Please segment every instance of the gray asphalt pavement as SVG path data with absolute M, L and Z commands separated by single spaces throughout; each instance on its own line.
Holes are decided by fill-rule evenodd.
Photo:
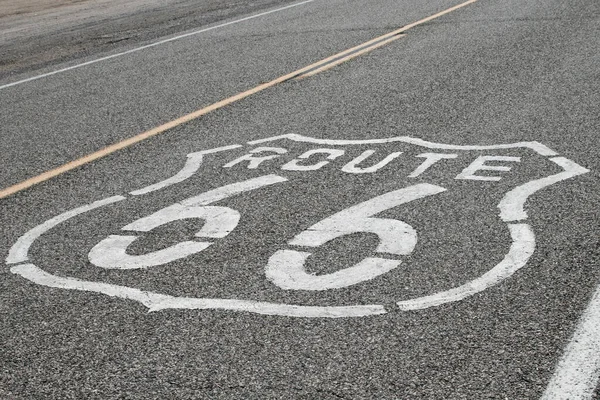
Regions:
M 392 42 L 312 76 L 287 81 L 0 200 L 0 252 L 7 262 L 0 266 L 0 397 L 11 399 L 121 398 L 128 399 L 600 399 L 597 315 L 590 311 L 600 280 L 600 229 L 597 134 L 600 130 L 600 3 L 594 1 L 481 0 L 412 28 Z M 0 90 L 1 163 L 0 188 L 4 188 L 357 45 L 459 4 L 455 1 L 318 0 Z M 1 79 L 0 86 L 144 45 L 173 32 L 147 29 L 143 39 L 20 70 Z M 248 2 L 245 11 L 178 29 L 176 34 L 188 33 L 291 4 L 290 2 Z M 214 189 L 251 180 L 257 187 L 216 196 Z M 576 343 L 592 343 L 584 352 L 572 344 Z M 104 205 L 94 202 L 120 195 Z
M 2 0 L 0 4 L 0 42 L 2 58 L 0 64 L 0 80 L 29 71 L 34 71 L 70 61 L 76 62 L 84 57 L 91 57 L 103 52 L 117 52 L 127 46 L 133 46 L 152 40 L 159 40 L 164 37 L 236 17 L 242 17 L 287 4 L 293 4 L 292 0 L 260 0 L 251 2 L 240 0 L 204 0 L 200 2 L 191 0 L 130 0 L 126 2 L 115 0 L 29 0 L 21 2 Z

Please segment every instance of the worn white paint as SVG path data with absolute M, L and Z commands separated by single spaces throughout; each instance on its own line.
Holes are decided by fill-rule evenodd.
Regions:
M 376 172 L 385 166 L 398 157 L 403 153 L 401 152 L 394 152 L 385 157 L 384 159 L 377 163 L 369 167 L 360 167 L 358 166 L 371 156 L 377 152 L 374 150 L 367 150 L 351 161 L 342 168 L 342 172 L 357 174 L 372 173 Z
M 421 175 L 425 172 L 431 167 L 438 162 L 444 159 L 453 159 L 459 156 L 456 154 L 430 153 L 424 153 L 417 156 L 418 157 L 425 158 L 425 161 L 410 174 L 407 176 L 410 178 L 415 178 Z
M 575 332 L 562 356 L 546 390 L 542 396 L 542 400 L 594 400 L 594 390 L 600 383 L 600 285 L 596 290 L 589 304 L 580 319 Z
M 417 234 L 411 226 L 401 221 L 373 217 L 374 215 L 406 203 L 445 191 L 442 187 L 424 183 L 386 193 L 341 211 L 300 233 L 288 243 L 293 246 L 318 247 L 332 240 L 352 233 L 365 232 L 376 234 L 380 242 L 376 249 L 377 252 L 398 255 L 407 255 L 412 252 L 417 242 Z M 401 261 L 379 258 L 368 258 L 351 267 L 329 274 L 317 276 L 306 272 L 304 264 L 310 253 L 288 250 L 284 250 L 276 253 L 270 258 L 265 270 L 266 277 L 282 289 L 305 290 L 322 290 L 345 287 L 374 278 L 399 266 Z
M 203 162 L 205 155 L 210 154 L 227 151 L 242 147 L 241 145 L 231 145 L 193 153 L 187 155 L 187 160 L 184 166 L 176 175 L 138 190 L 133 191 L 129 194 L 137 196 L 163 189 L 186 180 L 193 176 L 199 169 Z
M 137 301 L 145 306 L 151 311 L 157 311 L 167 309 L 211 309 L 249 312 L 267 315 L 273 315 L 294 317 L 321 318 L 361 317 L 386 314 L 386 309 L 381 305 L 329 306 L 310 306 L 283 304 L 247 300 L 227 299 L 193 298 L 177 297 L 145 291 L 128 287 L 104 283 L 85 281 L 73 278 L 68 278 L 51 275 L 32 264 L 22 264 L 11 268 L 12 273 L 17 274 L 34 283 L 49 287 L 93 292 L 115 297 Z
M 326 165 L 331 161 L 343 155 L 345 151 L 337 149 L 332 149 L 320 148 L 310 150 L 302 154 L 295 159 L 285 164 L 281 167 L 282 170 L 295 171 L 313 171 L 318 170 Z M 321 161 L 314 164 L 307 164 L 303 162 L 315 155 L 319 155 L 320 154 L 326 154 L 326 160 Z
M 130 192 L 130 194 L 135 196 L 142 195 L 168 187 L 181 182 L 189 178 L 195 174 L 203 163 L 203 155 L 192 156 L 188 155 L 188 158 L 183 168 L 175 175 L 162 181 L 156 183 L 135 191 Z
M 230 168 L 241 163 L 248 162 L 247 169 L 257 169 L 263 162 L 277 158 L 281 155 L 287 153 L 287 149 L 279 147 L 259 147 L 254 149 L 250 150 L 250 153 L 242 156 L 228 163 L 223 166 L 225 168 Z M 256 156 L 256 154 L 266 153 L 264 152 L 276 153 L 263 156 Z
M 450 145 L 428 142 L 416 138 L 406 137 L 400 137 L 384 139 L 364 140 L 333 140 L 317 139 L 295 134 L 287 134 L 249 142 L 249 144 L 257 144 L 270 142 L 283 139 L 311 143 L 319 143 L 333 145 L 351 145 L 402 142 L 417 144 L 423 147 L 462 150 L 484 150 L 525 147 L 530 148 L 543 155 L 555 155 L 556 153 L 544 146 L 536 142 L 525 142 L 506 145 L 488 146 L 470 146 Z M 187 180 L 198 171 L 204 160 L 204 155 L 227 151 L 243 147 L 237 144 L 188 154 L 188 159 L 183 168 L 175 175 L 162 181 L 131 192 L 132 195 L 138 196 L 162 189 Z M 279 147 L 261 147 L 250 150 L 250 153 L 228 163 L 224 167 L 229 168 L 244 161 L 249 161 L 248 168 L 255 169 L 259 167 L 262 162 L 277 158 L 280 155 L 287 153 L 286 149 Z M 358 165 L 374 153 L 374 150 L 368 150 L 342 168 L 343 172 L 356 173 L 369 173 L 378 171 L 402 153 L 400 152 L 392 153 L 379 163 L 371 167 L 359 169 Z M 419 176 L 436 163 L 443 159 L 457 158 L 457 154 L 424 153 L 417 156 L 427 158 L 418 168 L 408 176 L 412 178 Z M 255 154 L 272 150 L 275 154 L 259 157 Z
M 140 255 L 127 255 L 127 248 L 138 238 L 135 236 L 111 235 L 92 248 L 88 255 L 89 262 L 99 267 L 109 269 L 137 269 L 158 266 L 184 258 L 203 251 L 210 246 L 213 242 L 206 242 L 184 241 L 163 249 Z M 148 232 L 156 228 L 172 222 L 187 219 L 200 219 L 206 222 L 195 236 L 207 238 L 222 238 L 229 234 L 237 225 L 241 215 L 236 211 L 226 207 L 206 206 L 199 206 L 187 207 L 180 204 L 173 204 L 149 216 L 141 218 L 123 228 L 125 231 Z
M 240 215 L 238 211 L 225 207 L 207 205 L 242 193 L 285 181 L 287 179 L 274 175 L 266 175 L 217 188 L 164 208 L 148 216 L 141 218 L 121 229 L 126 231 L 141 232 L 147 232 L 171 222 L 187 219 L 199 219 L 205 221 L 201 229 L 197 232 L 196 237 L 217 239 L 227 236 L 239 223 Z M 140 255 L 127 255 L 127 248 L 136 240 L 138 236 L 124 235 L 110 235 L 92 248 L 88 255 L 89 261 L 96 266 L 107 269 L 120 269 L 127 270 L 153 267 L 166 264 L 198 253 L 209 247 L 213 242 L 184 241 L 163 249 Z
M 527 214 L 525 210 L 525 204 L 528 198 L 536 192 L 556 183 L 589 172 L 589 170 L 579 165 L 574 162 L 563 157 L 555 157 L 549 159 L 564 169 L 564 171 L 550 176 L 528 182 L 515 188 L 506 194 L 501 201 L 498 206 L 502 220 L 506 222 L 513 222 L 523 220 L 527 218 Z
M 314 275 L 306 272 L 304 265 L 311 253 L 291 250 L 279 250 L 271 257 L 265 270 L 266 277 L 280 288 L 288 290 L 298 290 L 319 291 L 343 288 L 373 279 L 394 269 L 401 264 L 400 260 L 370 257 L 364 259 L 355 265 L 329 274 L 319 275 Z
M 239 212 L 228 207 L 216 206 L 185 206 L 181 204 L 174 204 L 158 211 L 148 216 L 141 218 L 134 222 L 121 228 L 126 231 L 147 232 L 171 222 L 187 219 L 200 219 L 206 221 L 195 237 L 218 238 L 222 238 L 228 235 L 238 224 L 240 217 Z
M 417 239 L 416 233 L 410 225 L 398 220 L 379 218 L 372 217 L 382 212 L 406 203 L 446 191 L 440 186 L 424 183 L 389 192 L 348 208 L 312 226 L 292 239 L 289 244 L 295 246 L 317 247 L 342 236 L 360 232 L 373 233 L 379 237 L 380 242 L 376 249 L 377 252 L 399 255 L 406 255 L 411 253 L 416 245 Z
M 166 264 L 192 255 L 200 252 L 210 246 L 213 243 L 207 242 L 202 242 L 186 241 L 178 243 L 170 247 L 156 251 L 140 255 L 130 255 L 126 253 L 127 248 L 138 238 L 136 236 L 110 235 L 92 248 L 88 255 L 89 261 L 96 266 L 107 269 L 119 269 L 123 270 L 138 269 L 143 269 Z
M 535 250 L 535 237 L 529 225 L 525 224 L 508 224 L 512 240 L 509 252 L 499 264 L 481 276 L 459 287 L 444 291 L 428 296 L 398 302 L 397 304 L 401 310 L 414 310 L 423 309 L 461 300 L 465 298 L 481 292 L 495 285 L 509 277 L 525 265 Z
M 543 156 L 555 156 L 558 154 L 546 146 L 538 142 L 520 142 L 507 144 L 487 145 L 458 145 L 438 143 L 426 141 L 418 138 L 403 136 L 389 138 L 375 139 L 338 140 L 336 139 L 320 139 L 297 134 L 286 134 L 247 142 L 248 144 L 253 145 L 277 141 L 285 139 L 297 142 L 309 143 L 321 145 L 336 146 L 379 144 L 402 142 L 432 149 L 467 151 L 499 150 L 506 149 L 511 149 L 528 148 Z
M 72 218 L 95 209 L 124 200 L 124 196 L 115 196 L 101 200 L 73 209 L 54 217 L 30 230 L 18 239 L 14 245 L 10 249 L 6 262 L 8 264 L 12 264 L 21 263 L 29 260 L 28 256 L 28 252 L 32 244 L 45 233 L 60 224 Z
M 499 181 L 503 178 L 496 176 L 486 176 L 476 175 L 478 171 L 497 171 L 506 172 L 510 171 L 511 167 L 499 165 L 487 165 L 486 162 L 489 161 L 512 162 L 520 162 L 520 157 L 502 156 L 480 156 L 461 172 L 455 179 L 485 181 Z
M 278 183 L 287 181 L 287 178 L 275 175 L 266 175 L 257 178 L 247 179 L 249 180 L 234 183 L 217 188 L 187 199 L 180 202 L 182 205 L 191 207 L 193 206 L 208 205 L 216 202 L 242 193 Z

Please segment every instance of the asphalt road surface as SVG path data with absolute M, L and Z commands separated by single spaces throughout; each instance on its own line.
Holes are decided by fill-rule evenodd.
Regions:
M 24 30 L 3 46 L 0 85 L 0 254 L 0 398 L 13 399 L 600 399 L 600 196 L 598 142 L 600 127 L 600 2 L 593 0 L 469 0 L 311 0 L 300 2 L 278 1 L 180 2 L 141 9 L 95 11 L 91 3 L 57 23 L 34 27 L 2 14 Z M 127 40 L 92 41 L 93 37 L 113 38 L 130 32 Z
M 200 2 L 192 0 L 129 0 L 125 2 L 118 0 L 0 0 L 0 45 L 2 57 L 0 61 L 0 79 L 6 79 L 11 75 L 46 67 L 108 51 L 118 52 L 124 45 L 131 45 L 196 28 L 200 26 L 217 22 L 228 18 L 241 17 L 262 11 L 266 8 L 285 5 L 292 0 L 257 0 L 250 2 L 242 0 L 204 0 Z

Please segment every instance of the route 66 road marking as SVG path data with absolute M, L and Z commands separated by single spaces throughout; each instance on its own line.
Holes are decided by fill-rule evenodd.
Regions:
M 165 190 L 170 191 L 189 179 L 202 174 L 202 165 L 217 154 L 228 159 L 220 165 L 223 170 L 255 170 L 258 176 L 229 183 L 177 202 L 127 224 L 116 234 L 109 235 L 89 250 L 88 260 L 96 268 L 124 271 L 155 268 L 202 253 L 233 233 L 246 215 L 222 202 L 286 183 L 304 174 L 318 174 L 328 168 L 337 168 L 337 173 L 363 176 L 388 171 L 402 158 L 407 148 L 420 149 L 411 162 L 418 161 L 412 169 L 399 179 L 395 188 L 375 195 L 314 223 L 288 240 L 282 240 L 282 248 L 271 255 L 263 269 L 265 279 L 280 290 L 315 292 L 342 289 L 386 276 L 404 262 L 403 258 L 413 253 L 419 239 L 418 229 L 402 220 L 380 216 L 388 210 L 417 207 L 427 198 L 443 195 L 449 189 L 443 185 L 423 182 L 429 172 L 466 154 L 473 160 L 452 178 L 456 181 L 492 184 L 500 181 L 522 160 L 521 156 L 503 154 L 509 151 L 539 158 L 560 172 L 533 179 L 510 188 L 497 204 L 499 218 L 506 226 L 512 240 L 503 259 L 480 276 L 449 289 L 410 299 L 396 299 L 395 308 L 401 311 L 423 309 L 461 300 L 485 290 L 508 278 L 525 266 L 535 249 L 535 235 L 527 220 L 526 201 L 537 192 L 556 183 L 590 171 L 537 142 L 526 142 L 486 146 L 468 146 L 434 143 L 411 137 L 365 140 L 326 140 L 291 134 L 249 142 L 247 150 L 241 144 L 190 153 L 182 169 L 169 178 L 123 195 L 113 196 L 64 212 L 35 227 L 20 237 L 12 247 L 6 260 L 13 273 L 40 285 L 56 288 L 94 292 L 139 302 L 152 311 L 168 309 L 217 309 L 296 317 L 363 317 L 389 313 L 389 307 L 382 304 L 316 305 L 288 304 L 247 299 L 181 297 L 124 286 L 50 274 L 38 262 L 32 263 L 30 248 L 41 236 L 74 218 L 83 218 L 87 213 L 138 197 Z M 335 239 L 360 232 L 375 235 L 379 241 L 374 253 L 351 266 L 331 273 L 317 275 L 306 271 L 306 260 L 320 247 Z M 156 251 L 133 255 L 128 250 L 141 235 L 172 222 L 187 219 L 198 220 L 200 227 L 193 238 Z M 399 148 L 371 161 L 376 152 L 373 147 L 384 145 Z M 290 154 L 287 144 L 307 146 L 301 154 Z M 346 149 L 362 149 L 357 157 L 346 158 Z M 262 168 L 278 168 L 277 173 L 260 173 Z

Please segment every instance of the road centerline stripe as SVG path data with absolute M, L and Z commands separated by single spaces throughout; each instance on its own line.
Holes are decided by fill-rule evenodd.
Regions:
M 380 43 L 389 40 L 386 38 L 382 38 L 372 43 L 367 41 L 367 44 L 360 45 L 352 48 L 354 51 L 345 51 L 339 54 L 337 58 L 330 59 L 326 62 L 317 62 L 313 69 L 317 69 L 343 58 L 349 57 L 363 50 L 374 46 Z M 404 36 L 402 33 L 397 36 Z M 307 73 L 311 71 L 307 71 Z
M 207 114 L 274 86 L 300 76 L 319 67 L 323 68 L 329 63 L 365 49 L 379 43 L 387 43 L 386 40 L 397 36 L 416 26 L 420 25 L 474 3 L 479 0 L 469 0 L 412 23 L 326 58 L 270 81 L 212 104 L 168 122 L 132 137 L 128 138 L 87 155 L 0 190 L 0 199 L 4 198 L 74 169 L 90 163 L 120 150 L 126 148 Z
M 332 68 L 336 66 L 359 56 L 367 53 L 385 45 L 402 37 L 406 34 L 399 34 L 388 38 L 384 39 L 373 44 L 369 46 L 365 46 L 359 50 L 353 52 L 349 54 L 335 59 L 330 62 L 325 63 L 310 70 L 296 77 L 295 79 L 302 79 L 313 76 L 319 73 Z

